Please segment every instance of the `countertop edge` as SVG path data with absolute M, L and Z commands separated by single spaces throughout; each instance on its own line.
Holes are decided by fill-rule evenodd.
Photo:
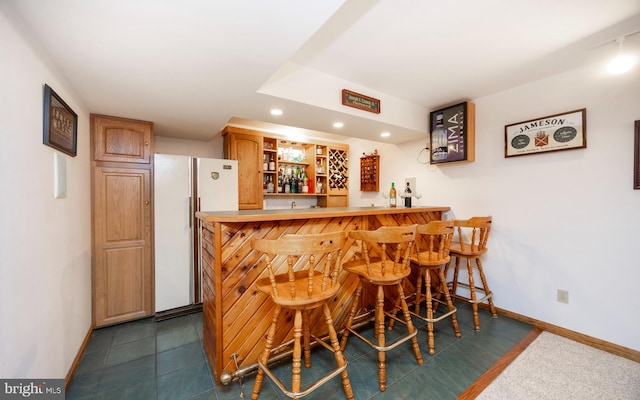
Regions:
M 207 222 L 242 222 L 273 221 L 289 219 L 310 219 L 327 218 L 347 216 L 355 216 L 389 214 L 402 214 L 426 212 L 445 212 L 451 209 L 447 206 L 426 206 L 422 207 L 402 208 L 378 207 L 358 207 L 336 208 L 322 208 L 300 209 L 291 210 L 287 209 L 269 210 L 249 210 L 212 212 L 202 211 L 196 212 L 196 217 L 201 220 Z

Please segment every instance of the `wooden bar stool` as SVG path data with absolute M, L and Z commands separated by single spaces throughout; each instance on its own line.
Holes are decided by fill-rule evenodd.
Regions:
M 487 252 L 487 243 L 491 227 L 492 219 L 491 215 L 486 217 L 475 217 L 465 220 L 455 220 L 454 224 L 457 234 L 454 238 L 450 248 L 450 255 L 456 259 L 454 270 L 453 279 L 451 283 L 451 295 L 455 298 L 463 300 L 471 304 L 473 312 L 474 327 L 476 331 L 480 330 L 480 325 L 478 311 L 478 304 L 487 301 L 492 315 L 495 319 L 498 316 L 493 301 L 493 294 L 490 290 L 482 267 L 481 256 Z M 466 258 L 467 269 L 468 273 L 468 282 L 462 282 L 458 281 L 459 273 L 459 266 L 461 258 Z M 471 260 L 475 260 L 475 264 L 481 279 L 482 287 L 475 286 L 473 267 Z M 469 297 L 460 296 L 457 292 L 458 285 L 469 289 Z M 451 264 L 451 259 L 444 271 L 446 275 Z M 477 297 L 477 291 L 484 295 L 479 300 Z
M 338 274 L 341 267 L 342 248 L 345 237 L 344 231 L 331 233 L 296 235 L 286 235 L 274 240 L 264 239 L 255 239 L 251 241 L 252 249 L 263 252 L 269 276 L 256 282 L 257 289 L 269 295 L 275 304 L 274 314 L 266 339 L 264 349 L 258 361 L 258 370 L 252 394 L 252 399 L 258 399 L 265 373 L 289 398 L 297 399 L 307 395 L 337 375 L 341 375 L 343 388 L 347 399 L 352 400 L 353 395 L 347 371 L 347 361 L 340 347 L 330 310 L 327 303 L 335 296 L 339 289 Z M 337 367 L 302 390 L 301 385 L 301 359 L 303 347 L 306 368 L 311 367 L 310 348 L 311 338 L 334 353 Z M 291 388 L 287 388 L 273 373 L 267 366 L 271 354 L 293 344 L 292 377 Z M 293 339 L 273 349 L 273 342 L 278 329 L 291 329 L 278 327 L 278 319 L 283 308 L 296 310 L 293 325 Z M 330 345 L 310 333 L 309 315 L 312 310 L 322 307 L 325 323 L 328 330 Z M 286 272 L 277 274 L 279 268 Z
M 416 252 L 411 258 L 411 263 L 417 270 L 417 280 L 415 298 L 415 311 L 411 314 L 426 322 L 427 328 L 428 350 L 431 355 L 435 354 L 434 324 L 450 316 L 455 336 L 460 339 L 461 335 L 456 315 L 456 309 L 451 299 L 444 272 L 444 268 L 450 261 L 449 253 L 454 230 L 454 223 L 451 219 L 447 221 L 432 221 L 427 224 L 419 225 L 417 229 L 418 235 L 416 242 Z M 437 274 L 438 296 L 444 296 L 444 301 L 437 297 L 432 296 L 431 271 Z M 447 306 L 447 311 L 436 317 L 434 315 L 438 304 L 434 308 L 434 302 Z M 420 314 L 420 306 L 424 300 L 426 309 L 425 316 Z M 389 329 L 392 329 L 394 320 L 390 320 Z M 424 284 L 426 294 L 422 295 L 422 288 Z M 399 305 L 397 301 L 394 315 Z
M 416 337 L 417 331 L 412 322 L 403 291 L 402 282 L 411 272 L 409 264 L 412 250 L 415 242 L 417 225 L 405 225 L 394 227 L 381 227 L 374 231 L 357 230 L 349 232 L 349 238 L 356 240 L 359 246 L 360 256 L 344 263 L 343 268 L 347 271 L 359 276 L 359 282 L 350 312 L 346 320 L 341 345 L 341 349 L 345 348 L 349 334 L 353 334 L 378 351 L 378 378 L 380 391 L 386 391 L 386 352 L 394 348 L 408 340 L 412 340 L 412 347 L 418 364 L 424 364 Z M 377 345 L 366 338 L 352 328 L 353 321 L 360 307 L 360 301 L 363 289 L 365 283 L 373 285 L 376 290 L 375 313 L 375 334 L 377 341 Z M 385 294 L 384 287 L 396 288 L 399 301 L 399 306 L 403 311 L 404 317 L 403 321 L 384 311 Z M 406 325 L 408 333 L 387 344 L 385 340 L 385 315 L 398 320 Z M 372 312 L 368 312 L 357 317 L 367 317 Z

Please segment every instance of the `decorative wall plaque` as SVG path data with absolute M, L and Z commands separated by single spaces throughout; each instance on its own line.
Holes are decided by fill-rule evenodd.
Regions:
M 342 89 L 342 105 L 348 106 L 375 113 L 379 114 L 381 109 L 380 100 L 360 94 L 350 91 L 346 89 Z
M 505 126 L 505 157 L 519 156 L 554 151 L 586 148 L 586 108 L 525 121 Z
M 69 155 L 75 157 L 77 145 L 77 115 L 46 83 L 44 89 L 43 136 L 43 143 Z

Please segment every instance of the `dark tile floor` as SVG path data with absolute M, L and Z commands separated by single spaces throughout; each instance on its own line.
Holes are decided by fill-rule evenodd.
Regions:
M 202 346 L 202 314 L 198 313 L 159 322 L 151 318 L 96 330 L 93 333 L 67 393 L 66 399 L 156 399 L 161 400 L 240 399 L 241 385 L 237 380 L 226 386 L 215 386 Z M 387 390 L 379 393 L 377 382 L 377 353 L 354 336 L 350 336 L 345 352 L 348 362 L 348 371 L 355 398 L 360 400 L 371 399 L 454 399 L 531 330 L 532 326 L 501 316 L 494 320 L 487 311 L 481 310 L 481 331 L 474 331 L 470 306 L 458 302 L 458 316 L 462 338 L 455 338 L 449 320 L 444 320 L 436 325 L 436 355 L 430 356 L 427 351 L 425 324 L 419 320 L 413 319 L 420 331 L 418 336 L 424 361 L 424 365 L 417 365 L 408 342 L 387 353 Z M 317 377 L 336 365 L 333 355 L 322 347 L 316 347 L 312 353 L 313 369 L 302 372 L 302 388 L 307 380 Z M 305 398 L 310 400 L 344 399 L 340 378 L 335 378 Z M 268 400 L 287 398 L 266 377 L 259 399 Z M 286 384 L 290 379 L 290 362 L 283 362 L 272 369 Z M 249 400 L 256 372 L 243 377 L 245 399 Z M 365 328 L 363 332 L 370 335 L 373 329 Z M 400 324 L 389 336 L 402 329 Z

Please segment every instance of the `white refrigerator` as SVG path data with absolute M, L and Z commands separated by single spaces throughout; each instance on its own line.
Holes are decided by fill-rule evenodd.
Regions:
M 154 223 L 155 245 L 155 311 L 160 312 L 186 307 L 201 303 L 201 272 L 199 264 L 197 222 L 195 218 L 195 211 L 232 211 L 238 209 L 238 172 L 236 160 L 199 158 L 177 155 L 154 154 Z

